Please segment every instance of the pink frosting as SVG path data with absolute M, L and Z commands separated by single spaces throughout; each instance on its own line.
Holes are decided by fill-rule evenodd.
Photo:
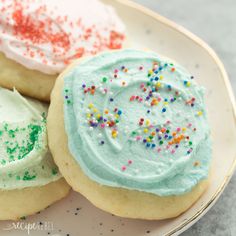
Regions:
M 101 51 L 111 49 L 121 49 L 125 38 L 125 28 L 123 24 L 116 14 L 113 8 L 104 4 L 97 0 L 4 0 L 0 0 L 0 50 L 9 58 L 17 62 L 30 69 L 34 69 L 49 74 L 53 74 L 60 73 L 72 60 L 88 55 L 93 55 Z

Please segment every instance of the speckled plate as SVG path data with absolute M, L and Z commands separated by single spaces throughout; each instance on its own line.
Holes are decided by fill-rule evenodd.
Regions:
M 191 73 L 195 75 L 199 83 L 203 85 L 208 89 L 207 100 L 214 144 L 213 152 L 212 179 L 211 185 L 205 194 L 185 213 L 174 219 L 162 221 L 154 221 L 132 220 L 120 218 L 104 212 L 91 205 L 87 200 L 77 193 L 73 192 L 65 199 L 55 204 L 41 213 L 21 221 L 21 224 L 5 221 L 0 223 L 0 235 L 7 236 L 25 235 L 42 236 L 46 235 L 55 236 L 62 236 L 66 235 L 75 236 L 143 236 L 178 235 L 189 227 L 207 212 L 211 208 L 226 186 L 236 166 L 236 152 L 235 148 L 236 138 L 236 115 L 235 102 L 225 70 L 222 64 L 212 49 L 195 36 L 181 27 L 158 15 L 142 7 L 127 0 L 106 0 L 106 2 L 114 5 L 126 24 L 131 42 L 138 47 L 147 48 L 174 59 L 189 69 Z

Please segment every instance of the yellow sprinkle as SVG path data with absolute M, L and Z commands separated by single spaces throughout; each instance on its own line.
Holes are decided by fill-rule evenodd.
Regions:
M 146 125 L 150 125 L 150 120 L 146 120 Z
M 156 85 L 157 87 L 161 87 L 161 83 L 159 82 L 157 82 Z
M 151 142 L 151 139 L 149 138 L 147 138 L 147 142 Z
M 167 102 L 162 103 L 165 105 L 166 105 L 170 104 Z
M 198 111 L 197 114 L 199 116 L 200 116 L 204 113 L 202 111 Z
M 149 70 L 149 74 L 153 74 L 153 71 L 151 70 Z
M 148 129 L 146 127 L 143 131 L 144 133 L 148 133 Z
M 192 83 L 188 81 L 186 85 L 187 85 L 188 88 L 191 84 Z
M 182 131 L 186 131 L 186 128 L 184 127 L 183 126 Z
M 97 115 L 98 120 L 101 116 L 100 114 L 97 114 Z
M 119 115 L 117 114 L 115 114 L 115 118 L 119 118 Z
M 161 75 L 159 76 L 160 80 L 163 80 L 163 75 Z
M 95 107 L 93 110 L 94 113 L 97 113 L 98 111 Z
M 92 115 L 88 113 L 87 116 L 87 118 L 90 118 L 91 116 Z
M 115 138 L 117 137 L 117 132 L 118 131 L 114 130 L 112 132 L 112 137 Z
M 89 109 L 90 107 L 90 109 L 94 107 L 94 106 L 91 102 L 88 106 Z

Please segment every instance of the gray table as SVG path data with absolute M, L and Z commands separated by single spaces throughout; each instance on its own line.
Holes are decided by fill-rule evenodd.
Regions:
M 164 16 L 182 25 L 203 39 L 216 51 L 223 62 L 229 75 L 235 94 L 236 92 L 236 0 L 135 0 L 135 1 L 144 5 Z M 229 184 L 220 198 L 210 211 L 193 226 L 181 235 L 186 236 L 209 236 L 213 235 L 218 236 L 236 236 L 236 173 L 232 178 Z

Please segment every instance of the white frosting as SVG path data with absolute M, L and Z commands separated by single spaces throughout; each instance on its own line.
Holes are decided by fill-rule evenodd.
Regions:
M 26 99 L 19 94 L 16 90 L 12 92 L 12 91 L 6 89 L 0 88 L 0 167 L 0 189 L 18 189 L 27 187 L 40 186 L 44 185 L 57 180 L 61 177 L 53 160 L 51 155 L 48 150 L 47 141 L 46 124 L 42 114 L 47 112 L 47 106 L 32 99 Z
M 53 74 L 60 73 L 70 61 L 81 56 L 95 54 L 101 50 L 121 48 L 124 37 L 124 33 L 125 27 L 112 8 L 103 4 L 97 0 L 17 0 L 0 0 L 0 50 L 9 58 L 17 62 L 30 69 L 34 69 L 49 74 Z
M 41 120 L 42 119 L 41 115 L 43 112 L 47 112 L 46 104 L 45 106 L 41 103 L 29 98 L 27 100 L 24 98 L 15 90 L 12 92 L 6 89 L 4 89 L 0 88 L 0 123 L 6 122 L 13 123 L 18 123 L 26 121 L 29 121 L 33 119 L 37 119 Z

